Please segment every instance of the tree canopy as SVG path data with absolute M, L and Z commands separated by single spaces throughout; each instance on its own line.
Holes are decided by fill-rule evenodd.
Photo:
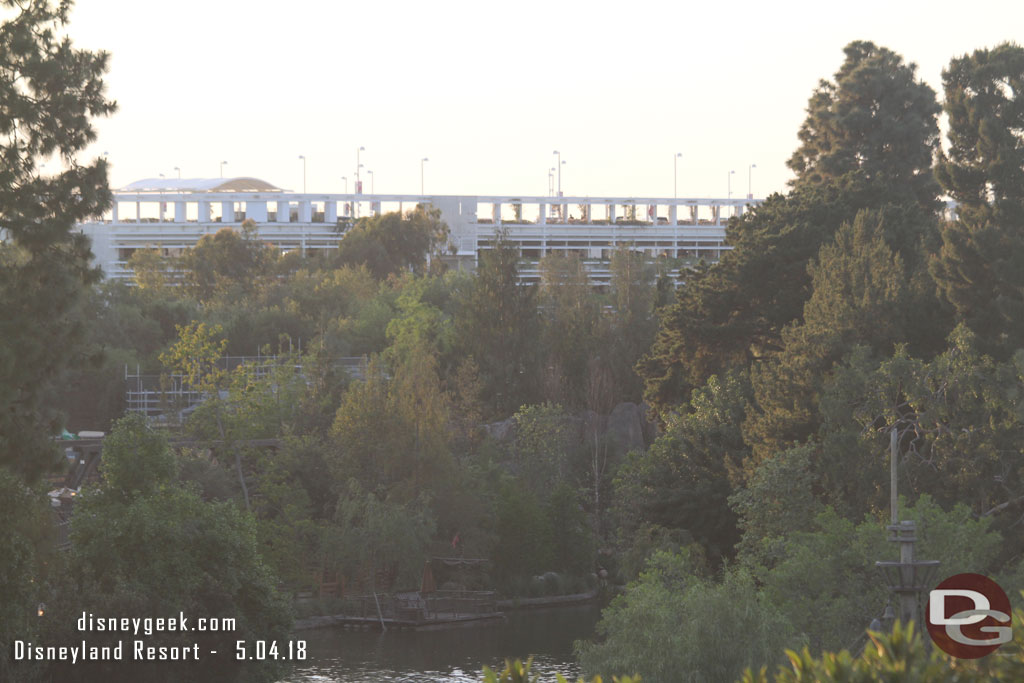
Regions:
M 84 328 L 72 315 L 85 286 L 97 281 L 99 274 L 91 265 L 88 239 L 72 227 L 105 210 L 112 200 L 106 181 L 107 164 L 101 158 L 85 164 L 77 156 L 96 136 L 90 119 L 112 113 L 116 105 L 105 98 L 103 76 L 107 68 L 109 54 L 75 49 L 64 33 L 72 3 L 3 1 L 2 6 L 16 10 L 0 27 L 0 103 L 0 223 L 4 237 L 0 245 L 0 462 L 32 477 L 52 464 L 52 448 L 45 443 L 48 434 L 56 433 L 60 418 L 47 402 L 48 391 L 80 351 Z M 42 164 L 53 159 L 63 168 L 55 173 L 43 173 Z

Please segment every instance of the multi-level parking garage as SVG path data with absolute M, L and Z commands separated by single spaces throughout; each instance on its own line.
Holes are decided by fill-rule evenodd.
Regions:
M 162 180 L 141 180 L 114 192 L 114 205 L 108 214 L 79 228 L 92 239 L 94 257 L 109 278 L 122 279 L 132 276 L 126 264 L 135 249 L 156 249 L 168 256 L 177 255 L 206 235 L 227 227 L 239 228 L 246 219 L 253 221 L 258 238 L 284 251 L 308 252 L 336 248 L 353 218 L 410 209 L 421 203 L 438 208 L 450 231 L 449 257 L 454 267 L 474 268 L 480 253 L 492 246 L 498 228 L 522 250 L 524 281 L 537 278 L 537 263 L 543 255 L 558 252 L 576 252 L 586 261 L 595 284 L 607 280 L 610 253 L 622 245 L 652 258 L 667 258 L 676 267 L 703 259 L 716 260 L 728 247 L 725 243 L 725 223 L 760 199 L 617 197 L 490 196 L 293 193 L 253 178 Z

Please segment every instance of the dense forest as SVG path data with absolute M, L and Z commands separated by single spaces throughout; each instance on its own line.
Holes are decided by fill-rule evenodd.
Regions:
M 801 650 L 809 672 L 821 651 L 862 648 L 890 596 L 873 563 L 895 557 L 887 536 L 890 436 L 896 432 L 901 516 L 919 524 L 918 556 L 941 561 L 943 576 L 968 571 L 992 575 L 1015 598 L 1024 585 L 1024 190 L 1024 49 L 1009 43 L 953 59 L 943 74 L 943 101 L 901 56 L 869 42 L 851 42 L 839 70 L 812 93 L 790 163 L 792 186 L 730 221 L 724 256 L 670 278 L 670 266 L 624 248 L 611 255 L 609 286 L 593 287 L 580 255 L 544 255 L 539 286 L 519 284 L 520 254 L 498 233 L 472 273 L 444 269 L 447 228 L 432 207 L 364 218 L 349 227 L 337 250 L 314 257 L 281 253 L 261 242 L 251 224 L 207 236 L 177 259 L 144 249 L 132 255 L 132 283 L 107 282 L 90 266 L 89 245 L 73 226 L 109 205 L 105 160 L 84 164 L 75 157 L 95 135 L 89 119 L 115 110 L 101 90 L 108 55 L 74 50 L 54 38 L 67 13 L 40 3 L 3 25 L 6 68 L 31 82 L 31 92 L 4 81 L 3 130 L 0 200 L 5 237 L 0 246 L 0 555 L 0 678 L 80 680 L 274 680 L 277 670 L 242 662 L 205 667 L 98 664 L 66 669 L 11 661 L 11 640 L 73 640 L 74 615 L 191 613 L 239 617 L 238 638 L 285 638 L 295 613 L 291 598 L 332 576 L 359 590 L 417 587 L 426 557 L 449 554 L 489 559 L 488 583 L 510 597 L 600 590 L 619 594 L 604 612 L 597 641 L 578 643 L 579 660 L 589 674 L 641 674 L 644 680 L 729 680 L 785 661 L 785 649 Z M 64 428 L 106 430 L 101 479 L 78 492 L 67 550 L 58 550 L 45 486 L 66 460 L 54 437 Z M 205 399 L 187 410 L 169 397 L 158 421 L 125 411 L 125 367 L 177 382 Z M 45 176 L 38 162 L 55 153 L 66 170 Z M 885 642 L 902 648 L 910 636 L 898 631 Z M 948 121 L 948 142 L 940 144 L 939 115 Z

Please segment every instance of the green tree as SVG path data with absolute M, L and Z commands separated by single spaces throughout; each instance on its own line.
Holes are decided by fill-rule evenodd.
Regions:
M 172 282 L 172 261 L 156 249 L 147 248 L 135 250 L 128 260 L 128 266 L 131 270 L 135 285 L 141 290 L 162 290 Z
M 793 186 L 834 182 L 851 175 L 859 175 L 881 194 L 896 198 L 906 193 L 925 207 L 933 207 L 939 191 L 931 173 L 932 157 L 938 145 L 937 117 L 940 111 L 934 91 L 916 77 L 916 65 L 905 63 L 898 54 L 867 41 L 854 41 L 844 48 L 846 59 L 831 81 L 822 80 L 808 101 L 807 116 L 798 133 L 801 144 L 787 163 L 796 174 Z
M 400 585 L 416 584 L 426 558 L 428 544 L 435 528 L 426 500 L 422 498 L 405 503 L 382 499 L 373 493 L 364 490 L 356 480 L 350 480 L 339 498 L 333 524 L 328 527 L 325 543 L 326 558 L 352 577 L 368 569 L 371 580 L 371 590 L 376 591 L 376 570 L 385 568 L 393 571 Z
M 1024 241 L 1024 145 L 1019 134 L 1024 122 L 1024 100 L 1019 96 L 1024 84 L 1024 47 L 1004 43 L 991 50 L 979 50 L 951 61 L 943 76 L 950 145 L 948 152 L 941 152 L 935 172 L 945 191 L 957 202 L 956 218 L 943 226 L 941 252 L 933 259 L 931 272 L 943 297 L 953 306 L 959 320 L 967 323 L 983 342 L 985 350 L 1005 357 L 1021 346 L 1024 329 Z
M 235 618 L 236 629 L 229 632 L 164 632 L 145 638 L 149 646 L 187 646 L 197 642 L 201 653 L 216 649 L 222 656 L 201 658 L 201 663 L 113 661 L 74 665 L 55 663 L 50 676 L 60 680 L 240 681 L 275 680 L 279 672 L 273 665 L 237 660 L 231 655 L 236 639 L 285 639 L 292 624 L 287 605 L 275 591 L 275 580 L 258 554 L 254 522 L 233 503 L 205 503 L 194 490 L 177 484 L 168 474 L 175 470 L 174 459 L 163 436 L 150 431 L 138 415 L 120 420 L 104 450 L 104 481 L 97 489 L 82 494 L 76 505 L 68 570 L 55 609 L 47 615 L 48 635 L 55 642 L 70 642 L 75 639 L 74 625 L 80 613 L 167 616 L 181 612 L 193 620 L 203 617 Z M 94 645 L 110 644 L 124 635 L 93 633 Z
M 38 642 L 41 624 L 37 612 L 39 604 L 49 600 L 48 587 L 50 580 L 47 569 L 57 569 L 60 565 L 59 558 L 53 557 L 53 517 L 45 497 L 29 488 L 20 477 L 5 468 L 0 467 L 0 512 L 5 522 L 0 527 L 0 593 L 4 598 L 0 605 L 0 641 L 5 645 L 0 652 L 0 680 L 16 680 L 29 678 L 32 665 L 12 660 L 12 644 L 14 640 Z
M 642 355 L 650 348 L 657 330 L 657 320 L 654 314 L 655 293 L 655 270 L 642 254 L 623 245 L 612 252 L 609 266 L 611 298 L 613 317 L 609 332 L 610 344 L 596 344 L 595 353 L 606 355 L 612 362 L 615 394 L 619 400 L 641 401 L 642 385 L 633 367 Z
M 939 151 L 936 175 L 944 189 L 958 204 L 956 211 L 960 222 L 976 230 L 991 222 L 1009 227 L 1024 224 L 1024 143 L 1018 133 L 1024 125 L 1024 109 L 1019 96 L 1024 84 L 1024 48 L 1012 43 L 1004 43 L 992 49 L 980 49 L 952 60 L 943 73 L 944 109 L 949 119 L 949 149 Z
M 599 306 L 591 288 L 586 267 L 579 255 L 556 252 L 540 260 L 541 284 L 539 295 L 543 330 L 541 339 L 546 353 L 544 379 L 545 398 L 571 405 L 577 403 L 586 391 L 588 360 L 592 355 L 595 339 L 595 330 L 599 317 Z
M 601 642 L 578 642 L 576 648 L 583 670 L 589 673 L 621 674 L 627 671 L 640 674 L 642 680 L 660 681 L 681 680 L 728 680 L 740 677 L 745 667 L 767 666 L 780 661 L 780 649 L 791 642 L 793 629 L 780 612 L 763 599 L 750 575 L 740 570 L 729 570 L 720 584 L 694 576 L 691 560 L 684 555 L 657 553 L 650 560 L 647 568 L 635 582 L 603 612 L 597 629 Z
M 744 461 L 749 454 L 740 430 L 750 396 L 750 385 L 743 372 L 733 371 L 721 378 L 713 375 L 704 387 L 694 392 L 689 411 L 669 417 L 665 430 L 646 452 L 631 452 L 616 474 L 614 496 L 621 540 L 627 546 L 647 546 L 652 526 L 682 533 L 702 546 L 707 555 L 716 560 L 730 556 L 739 538 L 735 515 L 728 505 L 729 498 L 740 482 Z
M 516 247 L 501 233 L 496 233 L 490 248 L 481 253 L 476 277 L 457 295 L 455 323 L 456 345 L 463 355 L 472 356 L 479 365 L 485 388 L 482 395 L 490 397 L 489 416 L 507 414 L 532 400 L 535 395 L 535 379 L 539 322 L 535 290 L 532 286 L 519 284 L 518 269 L 519 254 Z
M 269 273 L 269 268 L 275 258 L 273 248 L 258 239 L 255 222 L 248 218 L 242 225 L 240 232 L 226 226 L 213 235 L 204 235 L 195 246 L 185 251 L 180 260 L 184 273 L 183 278 L 186 289 L 200 301 L 208 302 L 218 295 L 251 295 Z
M 577 447 L 570 422 L 562 407 L 557 404 L 545 403 L 520 407 L 513 417 L 516 425 L 515 438 L 512 448 L 512 460 L 516 475 L 525 486 L 532 490 L 540 492 L 541 499 L 546 501 L 553 489 L 562 483 L 573 482 L 574 451 Z
M 729 223 L 726 236 L 733 249 L 725 253 L 718 264 L 690 271 L 674 303 L 663 309 L 660 330 L 650 351 L 636 367 L 644 382 L 645 401 L 661 413 L 684 401 L 695 386 L 730 367 L 763 359 L 782 348 L 781 333 L 785 326 L 800 317 L 811 286 L 807 265 L 841 225 L 852 221 L 861 209 L 885 210 L 886 226 L 885 243 L 904 260 L 924 304 L 930 293 L 915 274 L 934 238 L 938 188 L 929 170 L 937 139 L 935 93 L 914 78 L 914 69 L 891 51 L 860 41 L 847 46 L 847 58 L 833 83 L 823 82 L 811 99 L 806 120 L 800 132 L 802 143 L 790 163 L 798 175 L 789 196 L 776 195 Z M 934 326 L 923 326 L 913 342 L 935 341 Z M 933 324 L 941 320 L 930 307 L 922 306 L 922 314 L 914 319 Z
M 346 233 L 339 246 L 337 258 L 339 264 L 354 266 L 365 265 L 377 280 L 382 280 L 391 275 L 410 271 L 423 275 L 432 259 L 447 244 L 448 226 L 440 219 L 440 209 L 419 206 L 403 215 L 396 212 L 362 218 Z
M 868 632 L 869 640 L 859 656 L 854 656 L 847 650 L 836 652 L 824 652 L 816 659 L 807 646 L 798 653 L 792 650 L 786 650 L 790 668 L 780 666 L 773 678 L 768 676 L 766 666 L 756 673 L 752 668 L 744 672 L 739 683 L 801 683 L 809 681 L 819 681 L 825 683 L 872 683 L 876 681 L 915 680 L 943 683 L 985 683 L 997 681 L 1017 681 L 1024 677 L 1024 651 L 1016 641 L 1000 646 L 999 655 L 982 657 L 977 659 L 956 659 L 934 648 L 929 651 L 919 628 L 912 624 L 904 625 L 897 623 L 891 634 Z M 1013 615 L 1013 628 L 1024 622 L 1024 612 L 1018 611 Z
M 0 242 L 0 463 L 33 478 L 56 463 L 56 454 L 48 436 L 59 431 L 60 417 L 48 401 L 55 382 L 79 354 L 85 327 L 72 316 L 85 288 L 98 280 L 100 272 L 92 267 L 88 238 L 73 229 L 75 225 L 101 213 L 111 204 L 105 160 L 82 164 L 77 156 L 96 136 L 90 118 L 113 113 L 116 105 L 105 98 L 102 77 L 107 68 L 109 54 L 75 49 L 65 33 L 72 3 L 2 1 L 6 19 L 0 26 L 0 45 L 6 46 L 0 57 L 0 180 L 0 221 L 3 225 L 3 238 Z M 64 170 L 44 176 L 42 163 L 54 158 Z
M 903 260 L 885 243 L 882 216 L 862 210 L 851 225 L 847 223 L 836 232 L 834 241 L 822 246 L 817 258 L 808 265 L 812 289 L 800 321 L 792 323 L 782 330 L 782 349 L 767 361 L 752 368 L 750 373 L 756 399 L 744 427 L 745 438 L 753 447 L 758 460 L 762 460 L 806 439 L 816 432 L 820 421 L 817 403 L 821 388 L 834 364 L 859 343 L 887 355 L 896 343 L 906 339 L 904 311 L 908 309 Z

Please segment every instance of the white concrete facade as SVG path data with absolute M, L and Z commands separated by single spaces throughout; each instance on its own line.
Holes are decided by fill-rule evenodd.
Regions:
M 577 252 L 586 260 L 595 283 L 607 282 L 607 262 L 612 251 L 624 245 L 651 258 L 663 257 L 678 260 L 677 266 L 703 258 L 715 261 L 729 246 L 724 243 L 727 219 L 762 201 L 757 199 L 618 197 L 482 196 L 367 194 L 319 194 L 278 191 L 238 192 L 172 190 L 168 191 L 115 191 L 113 209 L 100 219 L 79 225 L 80 230 L 92 239 L 94 257 L 108 278 L 125 279 L 132 277 L 126 263 L 135 249 L 154 248 L 173 256 L 224 227 L 238 228 L 246 218 L 255 222 L 258 238 L 282 250 L 306 252 L 336 248 L 353 217 L 408 210 L 421 203 L 438 208 L 450 231 L 450 261 L 457 267 L 475 267 L 480 252 L 490 248 L 496 228 L 506 231 L 509 239 L 520 247 L 524 260 L 522 275 L 526 282 L 537 278 L 536 262 L 546 253 Z

